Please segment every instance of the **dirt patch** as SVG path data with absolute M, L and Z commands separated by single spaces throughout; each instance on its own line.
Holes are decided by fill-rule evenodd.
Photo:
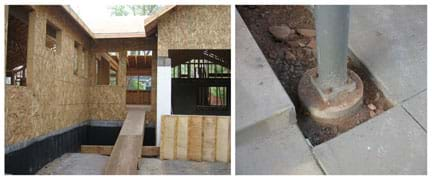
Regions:
M 364 101 L 360 111 L 355 115 L 346 119 L 347 121 L 354 122 L 348 128 L 342 129 L 335 127 L 329 127 L 320 126 L 310 119 L 307 111 L 300 104 L 297 91 L 298 84 L 304 72 L 309 69 L 317 66 L 316 57 L 316 46 L 313 15 L 306 6 L 237 6 L 238 10 L 258 45 L 287 93 L 293 102 L 296 108 L 299 127 L 302 131 L 305 137 L 309 139 L 312 145 L 317 145 L 330 139 L 378 115 L 388 109 L 392 106 L 372 80 L 369 72 L 362 64 L 349 58 L 348 67 L 359 75 L 363 81 L 364 89 Z M 275 27 L 282 27 L 291 31 L 290 35 L 285 35 L 283 32 L 277 31 L 284 36 L 275 37 L 271 30 Z

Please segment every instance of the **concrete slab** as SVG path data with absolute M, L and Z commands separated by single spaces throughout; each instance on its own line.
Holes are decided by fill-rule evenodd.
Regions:
M 172 175 L 230 175 L 230 163 L 214 162 L 198 162 L 192 161 L 170 160 L 161 160 L 157 158 L 142 158 L 139 163 L 139 170 L 138 174 L 155 175 L 171 174 Z M 109 156 L 106 156 L 97 154 L 75 153 L 67 153 L 49 163 L 36 173 L 39 175 L 103 175 L 105 164 L 108 162 Z
M 243 21 L 238 12 L 236 10 L 236 131 L 244 129 L 255 124 L 260 121 L 276 114 L 283 114 L 286 120 L 294 123 L 296 122 L 294 106 L 277 78 L 271 68 Z
M 315 156 L 326 174 L 427 174 L 427 150 L 426 133 L 400 106 L 396 106 L 380 115 L 333 139 L 317 146 L 313 148 Z
M 254 174 L 291 174 L 289 175 L 298 174 L 322 174 L 322 171 L 313 157 L 310 148 L 307 144 L 300 130 L 296 124 L 291 124 L 287 122 L 284 116 L 276 116 L 260 122 L 253 126 L 236 132 L 236 174 L 242 175 L 247 174 L 249 175 Z
M 109 157 L 97 154 L 70 153 L 67 153 L 58 158 L 44 166 L 41 170 L 40 170 L 35 174 L 42 175 L 102 175 L 105 165 L 108 161 Z
M 173 160 L 162 160 L 155 158 L 143 158 L 139 164 L 139 174 L 148 175 L 208 175 L 230 175 L 230 163 L 214 162 L 197 162 L 193 161 Z
M 417 121 L 422 127 L 426 132 L 427 130 L 427 92 L 426 90 L 402 103 L 402 107 Z
M 352 6 L 349 40 L 350 49 L 371 72 L 376 79 L 381 89 L 388 98 L 395 104 L 399 103 L 426 89 L 427 79 L 427 18 L 427 6 Z

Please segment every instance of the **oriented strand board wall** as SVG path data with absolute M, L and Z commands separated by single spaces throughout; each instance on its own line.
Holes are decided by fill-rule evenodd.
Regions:
M 160 157 L 162 159 L 166 159 L 173 160 L 177 159 L 182 160 L 205 161 L 214 162 L 212 161 L 229 162 L 230 160 L 230 116 L 204 116 L 194 115 L 190 116 L 184 115 L 163 115 L 161 125 L 161 134 Z
M 89 98 L 90 102 L 89 100 L 90 119 L 95 120 L 124 120 L 127 114 L 126 103 L 126 92 L 125 88 L 120 86 L 101 85 L 97 85 L 90 87 Z
M 91 68 L 90 69 L 89 74 L 91 74 L 91 79 L 90 77 L 92 83 L 89 89 L 89 103 L 90 119 L 95 120 L 124 120 L 127 114 L 126 103 L 126 58 L 120 58 L 119 64 L 119 68 L 117 76 L 117 85 L 114 86 L 110 85 L 96 85 L 95 78 L 96 80 L 96 74 L 95 69 L 96 59 L 92 58 L 89 63 Z M 125 51 L 119 54 L 125 55 Z
M 27 67 L 28 65 L 27 87 L 6 86 L 5 93 L 5 144 L 10 145 L 23 142 L 30 139 L 47 134 L 54 131 L 69 127 L 90 119 L 97 120 L 124 120 L 126 116 L 126 63 L 120 63 L 118 86 L 95 86 L 95 54 L 90 49 L 93 41 L 59 6 L 34 6 L 34 11 L 30 14 Z M 61 53 L 54 54 L 45 47 L 46 25 L 47 20 L 61 29 Z M 75 41 L 79 42 L 89 52 L 80 61 L 77 76 L 73 72 L 73 54 Z
M 230 49 L 230 35 L 231 37 L 230 28 L 230 6 L 177 6 L 174 11 L 161 17 L 158 23 L 158 56 L 168 56 L 168 49 Z
M 6 103 L 5 144 L 8 145 L 18 143 L 31 138 L 43 135 L 62 128 L 65 128 L 89 119 L 88 102 L 88 95 L 89 85 L 86 62 L 88 57 L 85 57 L 80 61 L 78 75 L 73 75 L 73 62 L 71 58 L 74 50 L 74 41 L 78 41 L 85 47 L 89 46 L 91 39 L 73 23 L 71 23 L 70 18 L 58 8 L 43 6 L 35 6 L 33 11 L 30 16 L 27 66 L 28 64 L 28 85 L 24 87 L 7 86 L 5 94 Z M 45 33 L 47 19 L 62 30 L 61 53 L 55 54 L 48 50 L 45 46 Z
M 157 51 L 156 49 L 157 37 L 147 37 L 145 38 L 141 38 L 119 39 L 99 39 L 95 40 L 95 44 L 93 45 L 92 50 L 96 53 L 113 51 L 111 52 L 118 52 L 130 50 L 153 50 L 153 61 L 152 63 L 156 64 Z M 146 113 L 146 125 L 151 124 L 156 124 L 156 88 L 156 66 L 152 66 L 152 82 L 152 94 L 150 99 L 151 103 L 151 111 Z M 92 118 L 101 118 L 104 114 L 106 112 L 110 113 L 109 107 L 103 107 L 104 106 L 110 106 L 106 104 L 102 106 L 103 108 L 99 110 L 97 109 L 97 105 L 93 105 L 93 109 L 96 115 Z M 124 83 L 126 86 L 126 74 L 119 75 L 119 84 Z M 115 119 L 119 117 L 123 117 L 123 115 L 119 116 L 113 116 L 109 115 L 110 119 Z M 89 73 L 95 76 L 95 70 L 91 69 Z M 91 61 L 91 67 L 95 67 L 95 61 Z M 126 68 L 126 64 L 119 63 L 122 65 Z M 122 108 L 118 109 L 118 111 L 123 112 Z M 123 107 L 122 105 L 118 104 L 116 105 Z

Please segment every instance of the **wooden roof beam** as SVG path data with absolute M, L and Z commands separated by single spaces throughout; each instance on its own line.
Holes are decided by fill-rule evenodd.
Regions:
M 102 53 L 99 55 L 105 59 L 110 63 L 111 67 L 113 67 L 114 70 L 118 71 L 119 67 L 118 63 L 107 53 Z

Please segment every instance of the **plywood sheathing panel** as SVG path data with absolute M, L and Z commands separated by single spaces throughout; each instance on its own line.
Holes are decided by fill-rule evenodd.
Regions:
M 178 116 L 177 123 L 177 131 L 176 142 L 177 140 L 176 147 L 176 159 L 183 160 L 187 160 L 188 158 L 188 128 L 190 116 Z
M 120 51 L 121 57 L 119 63 L 119 67 L 117 77 L 117 85 L 94 85 L 89 88 L 89 97 L 90 101 L 89 104 L 90 114 L 90 118 L 94 120 L 124 120 L 127 114 L 126 105 L 126 66 L 125 51 Z M 97 74 L 93 71 L 89 72 L 93 75 Z M 90 79 L 94 78 L 96 77 L 92 75 Z M 91 63 L 91 65 L 95 65 L 95 63 Z
M 231 45 L 230 44 L 230 6 L 176 6 L 174 11 L 170 12 L 159 18 L 157 27 L 158 29 L 158 56 L 168 56 L 168 49 L 230 49 Z
M 126 116 L 126 106 L 125 102 L 126 90 L 126 64 L 119 65 L 119 83 L 123 86 L 95 86 L 95 56 L 91 48 L 94 41 L 58 6 L 32 6 L 33 11 L 29 15 L 29 30 L 27 67 L 27 87 L 7 86 L 5 90 L 6 95 L 5 110 L 5 144 L 10 145 L 20 143 L 33 138 L 45 135 L 51 132 L 78 124 L 89 119 L 100 120 L 124 120 Z M 45 48 L 46 26 L 47 20 L 61 30 L 61 41 L 58 42 L 61 47 L 61 51 L 55 53 Z M 80 43 L 86 53 L 80 57 L 78 75 L 73 73 L 74 42 Z M 130 47 L 141 47 L 136 45 Z
M 6 108 L 5 114 L 6 118 L 5 125 L 5 140 L 6 144 L 12 144 L 34 136 L 38 132 L 34 132 L 32 127 L 34 123 L 39 122 L 29 118 L 32 117 L 32 112 L 31 108 L 32 104 L 32 97 L 31 92 L 28 88 L 24 87 L 12 87 L 6 86 L 6 93 L 5 100 Z
M 230 160 L 230 117 L 224 116 L 204 116 L 190 115 L 192 116 L 184 115 L 163 115 L 161 125 L 161 135 L 160 158 L 165 159 L 174 160 L 179 159 L 183 160 L 206 161 L 214 162 L 212 161 L 229 162 Z
M 218 117 L 217 122 L 217 126 L 216 135 L 217 133 L 216 142 L 216 161 L 227 162 L 231 161 L 230 160 L 230 118 L 226 117 Z
M 217 117 L 215 116 L 205 116 L 203 120 L 203 148 L 202 152 L 203 160 L 212 162 L 215 161 L 216 151 L 216 137 L 217 121 Z
M 145 38 L 135 38 L 127 39 L 129 38 L 119 39 L 96 39 L 94 44 L 92 48 L 94 52 L 109 52 L 111 51 L 116 52 L 130 50 L 155 50 L 157 47 L 157 38 L 155 37 L 147 37 Z
M 73 62 L 71 58 L 74 50 L 74 41 L 78 41 L 85 47 L 89 47 L 91 40 L 79 27 L 74 26 L 69 17 L 65 15 L 63 11 L 56 6 L 33 6 L 33 11 L 30 13 L 29 24 L 28 56 L 27 61 L 28 70 L 27 87 L 6 86 L 6 111 L 5 144 L 8 145 L 19 143 L 32 138 L 48 134 L 50 132 L 77 124 L 89 119 L 88 102 L 88 80 L 85 76 L 85 69 L 78 76 L 73 74 Z M 45 46 L 45 42 L 46 22 L 48 21 L 61 29 L 61 37 L 63 41 L 59 42 L 61 47 L 61 53 L 54 53 L 48 50 Z M 80 62 L 85 63 L 87 59 L 83 58 Z
M 161 134 L 160 155 L 160 159 L 174 159 L 176 158 L 175 154 L 176 154 L 176 126 L 176 118 L 177 117 L 173 116 L 164 115 L 162 118 L 163 120 L 161 124 Z
M 202 161 L 202 148 L 203 132 L 203 117 L 201 116 L 192 116 L 190 120 L 189 119 L 188 130 L 188 153 L 187 151 L 188 159 L 191 160 L 198 161 Z

